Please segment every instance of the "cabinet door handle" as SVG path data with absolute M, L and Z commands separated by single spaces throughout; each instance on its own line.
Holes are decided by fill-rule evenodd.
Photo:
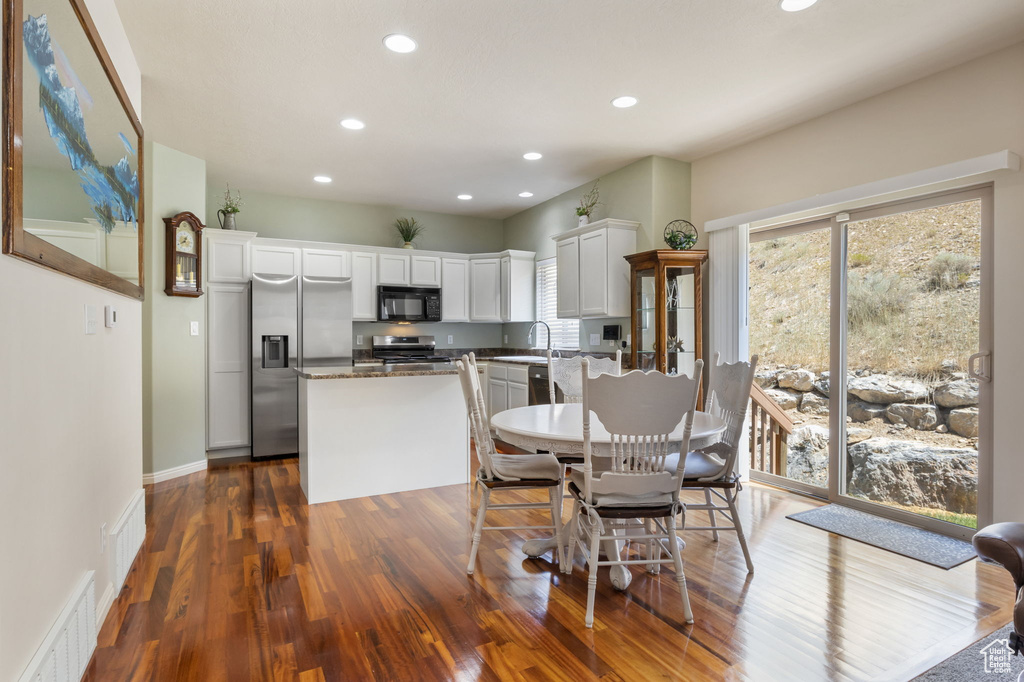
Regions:
M 983 351 L 971 355 L 968 360 L 968 374 L 972 377 L 981 381 L 991 382 L 991 353 L 988 351 Z

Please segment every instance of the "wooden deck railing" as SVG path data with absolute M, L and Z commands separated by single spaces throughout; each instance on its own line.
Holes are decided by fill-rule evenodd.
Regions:
M 751 388 L 750 433 L 750 470 L 786 476 L 788 436 L 794 429 L 793 422 L 785 412 L 756 382 Z

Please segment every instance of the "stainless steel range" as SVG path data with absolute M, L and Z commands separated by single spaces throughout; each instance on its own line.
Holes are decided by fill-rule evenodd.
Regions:
M 451 359 L 446 356 L 435 354 L 435 341 L 433 336 L 373 336 L 372 355 L 374 359 L 389 365 L 398 364 L 450 363 Z

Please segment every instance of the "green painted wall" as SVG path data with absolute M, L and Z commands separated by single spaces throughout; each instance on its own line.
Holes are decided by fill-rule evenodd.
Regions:
M 25 218 L 78 222 L 94 217 L 88 198 L 81 186 L 78 176 L 74 171 L 34 167 L 25 167 L 24 172 L 24 214 Z
M 204 460 L 206 423 L 205 348 L 206 297 L 188 298 L 167 296 L 163 291 L 165 271 L 165 227 L 162 219 L 187 210 L 201 216 L 206 213 L 206 174 L 205 161 L 152 142 L 147 142 L 145 157 L 145 206 L 147 231 L 145 240 L 146 276 L 146 297 L 143 306 L 143 472 L 153 473 Z M 200 335 L 191 337 L 188 326 L 193 320 L 200 323 Z
M 397 217 L 414 217 L 427 227 L 415 244 L 420 249 L 474 253 L 500 251 L 503 247 L 502 221 L 496 220 L 410 210 L 395 206 L 383 206 L 282 196 L 268 193 L 247 191 L 241 187 L 244 204 L 237 218 L 237 229 L 256 232 L 261 237 L 292 239 L 391 247 L 402 246 L 392 224 Z M 224 188 L 211 186 L 207 190 L 207 225 L 219 226 L 217 211 L 223 204 Z

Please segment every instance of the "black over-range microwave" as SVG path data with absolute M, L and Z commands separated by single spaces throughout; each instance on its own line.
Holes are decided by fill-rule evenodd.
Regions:
M 427 288 L 384 286 L 378 286 L 378 294 L 377 317 L 378 321 L 391 322 L 441 322 L 441 290 L 437 288 Z

